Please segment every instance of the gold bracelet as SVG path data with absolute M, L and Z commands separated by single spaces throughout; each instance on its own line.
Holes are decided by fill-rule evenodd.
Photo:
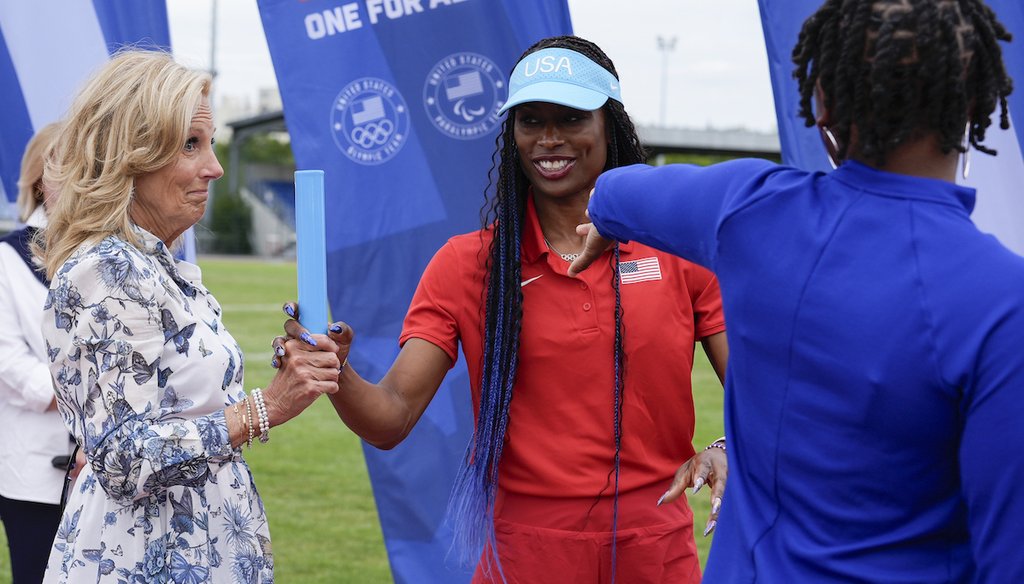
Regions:
M 248 431 L 247 443 L 246 444 L 247 448 L 251 448 L 253 441 L 254 435 L 254 431 L 251 407 L 251 404 L 248 396 L 245 397 L 246 407 L 246 419 Z
M 238 423 L 242 427 L 243 437 L 244 437 L 245 428 L 244 427 L 244 420 L 240 412 L 239 405 L 236 401 L 235 403 L 231 404 L 231 408 L 235 416 Z

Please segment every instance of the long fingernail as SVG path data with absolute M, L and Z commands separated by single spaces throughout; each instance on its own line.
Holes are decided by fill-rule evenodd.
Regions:
M 695 481 L 692 491 L 693 494 L 697 494 L 702 487 L 705 483 L 704 478 L 699 476 Z
M 274 357 L 271 361 L 271 364 L 272 368 L 278 368 L 279 366 L 278 360 L 275 358 Z
M 295 317 L 294 309 L 292 308 L 290 304 L 285 304 L 283 307 L 284 312 L 289 316 L 293 318 Z
M 275 352 L 277 356 L 281 357 L 285 356 L 286 352 L 284 347 L 278 346 L 277 345 Z
M 711 513 L 717 515 L 719 512 L 721 507 L 722 501 L 721 497 L 717 497 L 713 500 L 712 504 Z
M 657 502 L 657 506 L 660 506 L 668 495 L 670 491 L 666 491 L 658 500 Z
M 311 337 L 309 333 L 304 332 L 300 335 L 300 339 L 308 344 L 312 346 L 317 346 L 317 342 Z
M 714 530 L 717 525 L 717 520 L 709 520 L 706 525 L 706 527 L 703 533 L 704 537 L 706 537 Z
M 340 333 L 343 329 L 343 327 L 339 324 L 331 324 L 329 328 L 330 331 L 336 333 Z

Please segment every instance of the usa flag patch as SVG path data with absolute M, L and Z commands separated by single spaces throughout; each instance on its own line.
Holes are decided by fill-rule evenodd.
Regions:
M 649 257 L 640 259 L 621 262 L 619 266 L 620 282 L 623 284 L 631 284 L 647 281 L 662 280 L 659 261 L 657 257 Z

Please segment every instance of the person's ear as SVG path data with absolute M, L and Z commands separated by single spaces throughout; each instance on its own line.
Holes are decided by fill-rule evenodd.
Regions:
M 815 123 L 820 127 L 826 127 L 831 125 L 832 121 L 832 112 L 828 104 L 828 100 L 822 86 L 820 78 L 815 83 L 813 96 L 814 100 Z
M 822 141 L 825 148 L 828 159 L 833 169 L 837 168 L 841 162 L 839 154 L 840 146 L 830 128 L 832 121 L 832 113 L 827 104 L 828 101 L 823 89 L 819 78 L 815 83 L 814 94 L 815 116 L 815 123 L 821 135 Z

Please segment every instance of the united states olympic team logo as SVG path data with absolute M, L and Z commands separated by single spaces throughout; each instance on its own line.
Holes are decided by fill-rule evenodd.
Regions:
M 447 56 L 436 64 L 429 73 L 424 88 L 424 103 L 430 120 L 439 131 L 453 138 L 467 140 L 479 138 L 488 134 L 500 123 L 498 111 L 507 99 L 507 89 L 503 74 L 489 58 L 475 53 L 461 52 Z
M 367 165 L 382 164 L 395 156 L 407 141 L 409 128 L 409 112 L 404 99 L 395 87 L 380 78 L 368 78 L 355 79 L 342 90 L 334 101 L 331 113 L 331 124 L 335 143 L 343 153 L 356 163 Z

